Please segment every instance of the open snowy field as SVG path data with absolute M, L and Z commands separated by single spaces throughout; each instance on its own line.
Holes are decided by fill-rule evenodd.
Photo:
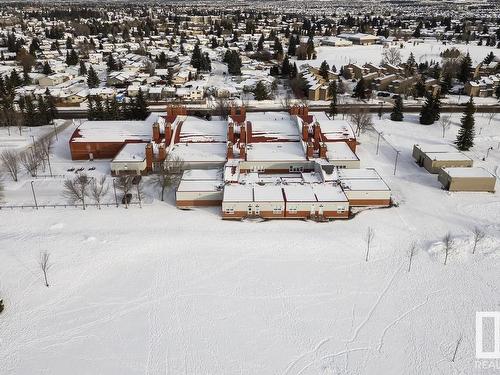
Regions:
M 347 374 L 495 374 L 494 370 L 474 370 L 474 323 L 476 311 L 500 310 L 500 193 L 451 193 L 441 190 L 436 176 L 415 165 L 410 153 L 414 143 L 451 143 L 455 137 L 460 116 L 456 115 L 444 141 L 438 125 L 424 126 L 416 124 L 416 115 L 407 115 L 404 123 L 395 123 L 385 119 L 375 121 L 376 130 L 383 132 L 379 155 L 375 155 L 377 135 L 373 130 L 362 135 L 358 151 L 363 167 L 375 167 L 393 190 L 397 208 L 364 211 L 351 220 L 320 223 L 298 221 L 222 222 L 217 209 L 177 210 L 173 205 L 173 194 L 165 204 L 156 200 L 142 207 L 90 209 L 0 210 L 0 298 L 4 298 L 5 310 L 0 316 L 0 374 L 117 374 L 279 374 L 284 375 Z M 492 171 L 500 164 L 500 117 L 489 124 L 486 115 L 476 114 L 477 144 L 469 154 L 477 165 Z M 67 144 L 72 126 L 61 133 L 53 154 L 54 170 L 63 174 L 71 166 L 96 166 L 95 174 L 108 172 L 107 162 L 70 162 Z M 19 188 L 6 180 L 5 201 L 29 199 L 29 191 L 22 193 L 28 180 L 24 175 Z M 49 288 L 45 288 L 38 260 L 41 251 L 50 252 Z M 442 240 L 447 231 L 453 236 L 453 251 L 445 267 Z M 472 255 L 472 231 L 478 225 L 488 234 Z M 365 235 L 368 227 L 374 228 L 375 236 L 369 260 L 365 263 Z M 40 184 L 47 196 L 60 197 L 54 181 Z M 408 248 L 413 240 L 418 244 L 412 267 L 408 273 Z M 393 175 L 395 147 L 400 152 L 396 176 Z M 455 360 L 451 361 L 458 340 L 462 337 Z M 482 161 L 488 147 L 493 147 L 486 161 Z
M 472 42 L 468 44 L 462 43 L 458 44 L 448 42 L 444 43 L 436 40 L 426 40 L 423 42 L 414 44 L 412 40 L 406 42 L 402 42 L 403 46 L 400 50 L 403 61 L 406 61 L 412 52 L 417 63 L 433 60 L 439 62 L 441 61 L 440 53 L 444 52 L 447 49 L 456 48 L 465 54 L 469 51 L 473 64 L 478 64 L 491 52 L 498 55 L 498 48 L 483 45 L 478 47 L 477 42 Z M 366 63 L 380 64 L 384 49 L 383 45 L 377 44 L 365 46 L 355 45 L 344 47 L 321 46 L 316 48 L 317 56 L 317 60 L 297 61 L 297 64 L 304 63 L 319 67 L 325 59 L 331 67 L 335 65 L 339 70 L 341 66 L 351 63 L 362 65 Z M 400 42 L 390 47 L 400 47 Z

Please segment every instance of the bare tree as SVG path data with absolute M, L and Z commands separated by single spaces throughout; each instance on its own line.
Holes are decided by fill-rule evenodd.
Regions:
M 486 233 L 479 227 L 475 227 L 473 231 L 473 247 L 472 254 L 474 254 L 476 250 L 476 248 L 478 244 L 486 235 Z
M 50 287 L 49 286 L 47 275 L 48 270 L 50 269 L 52 265 L 50 262 L 50 255 L 48 252 L 44 251 L 45 252 L 40 253 L 39 261 L 39 265 L 43 273 L 44 278 L 46 287 Z
M 355 129 L 356 135 L 358 136 L 362 133 L 368 128 L 373 126 L 372 115 L 365 109 L 355 108 L 349 117 L 348 121 Z
M 451 115 L 447 115 L 445 116 L 441 115 L 439 121 L 439 123 L 442 129 L 442 138 L 446 137 L 445 136 L 446 131 L 450 128 L 451 124 Z
M 66 179 L 64 182 L 63 196 L 65 197 L 73 203 L 81 202 L 84 211 L 86 207 L 85 204 L 86 200 L 85 199 L 89 192 L 89 187 L 91 180 L 86 174 L 82 173 L 71 179 Z
M 229 114 L 229 110 L 230 106 L 228 101 L 227 98 L 221 97 L 217 97 L 215 103 L 214 114 L 221 117 L 221 119 L 225 120 L 228 118 Z
M 369 227 L 368 226 L 367 231 L 365 237 L 367 249 L 366 247 L 366 254 L 365 259 L 366 263 L 368 261 L 370 249 L 375 235 L 373 228 Z
M 42 161 L 39 153 L 37 150 L 37 148 L 32 146 L 27 150 L 20 154 L 20 162 L 28 174 L 30 174 L 32 177 L 36 177 L 38 169 Z
M 446 265 L 447 264 L 447 260 L 450 253 L 453 249 L 453 240 L 451 235 L 452 234 L 448 232 L 443 239 L 443 247 L 445 254 L 444 265 Z
M 284 111 L 288 111 L 291 105 L 291 99 L 292 99 L 290 94 L 288 90 L 285 95 L 285 96 L 280 99 L 280 105 L 282 110 Z
M 408 252 L 409 256 L 409 260 L 408 271 L 409 273 L 411 270 L 412 262 L 413 258 L 417 251 L 417 243 L 418 242 L 414 241 L 412 242 L 411 243 Z
M 140 179 L 136 185 L 136 191 L 139 204 L 140 208 L 142 208 L 142 203 L 144 195 L 144 185 L 142 181 Z
M 495 118 L 496 114 L 495 112 L 491 112 L 493 113 L 489 113 L 488 116 L 488 126 L 490 126 L 492 120 Z
M 396 66 L 402 63 L 402 58 L 401 53 L 399 48 L 395 47 L 391 47 L 391 48 L 386 49 L 382 52 L 383 62 L 389 64 L 393 65 L 397 65 Z
M 20 161 L 18 152 L 11 150 L 4 150 L 0 155 L 0 160 L 4 168 L 15 182 L 19 181 L 18 180 L 19 167 Z
M 52 177 L 52 171 L 50 161 L 50 154 L 52 147 L 52 138 L 53 137 L 49 136 L 42 139 L 37 142 L 36 149 L 40 154 L 41 158 L 42 156 L 42 161 L 47 162 L 49 169 L 50 176 Z
M 0 202 L 2 202 L 4 195 L 4 189 L 2 180 L 2 176 L 0 174 Z
M 88 195 L 95 201 L 99 209 L 101 208 L 101 203 L 103 198 L 109 190 L 109 185 L 106 180 L 106 176 L 104 174 L 100 179 L 92 178 L 90 184 L 88 191 Z
M 126 208 L 128 208 L 128 197 L 133 186 L 133 177 L 124 175 L 119 177 L 118 177 L 115 184 L 116 188 L 122 192 L 124 197 L 125 205 Z
M 152 184 L 160 189 L 160 197 L 163 202 L 164 196 L 165 190 L 177 186 L 182 176 L 182 172 L 184 168 L 184 161 L 176 155 L 172 157 L 169 153 L 167 156 L 164 164 L 162 164 L 157 174 L 154 175 L 152 179 Z

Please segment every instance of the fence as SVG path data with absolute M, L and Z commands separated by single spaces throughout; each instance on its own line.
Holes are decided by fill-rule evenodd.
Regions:
M 79 208 L 83 209 L 83 204 L 76 203 L 74 204 L 40 204 L 36 205 L 32 204 L 20 205 L 0 205 L 0 210 L 6 210 L 11 209 L 9 210 L 20 209 L 34 209 L 57 208 Z M 118 204 L 114 203 L 101 203 L 100 205 L 93 203 L 85 204 L 85 209 L 88 207 L 92 207 L 100 209 L 100 208 L 107 207 L 107 208 L 112 207 L 121 208 L 119 207 L 125 208 L 125 204 L 118 203 Z M 138 206 L 142 208 L 143 202 L 130 202 L 127 206 L 134 206 L 132 205 Z

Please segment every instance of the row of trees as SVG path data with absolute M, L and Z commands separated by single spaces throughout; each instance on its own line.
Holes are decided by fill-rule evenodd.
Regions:
M 15 150 L 7 149 L 0 154 L 0 162 L 3 170 L 11 177 L 13 181 L 17 182 L 22 168 L 32 177 L 36 177 L 40 171 L 44 171 L 48 168 L 50 175 L 52 175 L 52 170 L 50 160 L 50 154 L 52 147 L 52 137 L 46 137 L 34 143 L 34 144 L 27 149 L 21 152 Z
M 104 100 L 98 96 L 88 98 L 88 105 L 87 116 L 89 120 L 144 120 L 149 114 L 147 103 L 141 89 L 136 97 L 131 97 L 128 101 L 118 102 L 116 97 Z
M 0 125 L 7 127 L 14 126 L 18 126 L 21 133 L 21 126 L 38 126 L 51 124 L 57 116 L 58 112 L 56 105 L 55 98 L 49 93 L 33 98 L 30 96 L 21 96 L 16 104 L 14 101 L 14 95 L 6 93 L 0 96 Z

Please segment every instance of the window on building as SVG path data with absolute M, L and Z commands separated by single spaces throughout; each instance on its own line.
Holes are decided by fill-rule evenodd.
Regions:
M 274 207 L 273 210 L 273 214 L 281 214 L 282 212 L 282 208 L 280 207 Z

